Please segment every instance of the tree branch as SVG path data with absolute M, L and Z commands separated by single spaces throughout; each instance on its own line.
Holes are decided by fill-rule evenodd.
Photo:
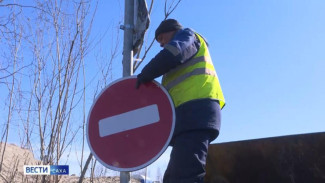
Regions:
M 6 4 L 0 5 L 0 7 L 6 7 L 15 6 L 23 8 L 31 8 L 39 10 L 50 15 L 48 12 L 43 9 L 36 6 L 24 5 L 19 4 L 15 3 L 8 3 L 10 4 Z

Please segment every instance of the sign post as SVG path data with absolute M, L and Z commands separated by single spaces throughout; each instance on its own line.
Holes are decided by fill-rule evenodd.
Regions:
M 167 91 L 158 83 L 154 81 L 141 85 L 139 89 L 135 89 L 136 81 L 137 80 L 135 76 L 121 78 L 112 83 L 105 88 L 96 99 L 91 108 L 88 116 L 87 127 L 87 139 L 91 151 L 98 161 L 106 167 L 121 172 L 121 180 L 130 179 L 130 174 L 127 172 L 138 170 L 144 168 L 155 161 L 167 148 L 172 137 L 175 124 L 175 113 L 173 103 Z
M 123 26 L 124 31 L 124 35 L 123 54 L 123 62 L 122 60 L 123 68 L 123 77 L 129 76 L 133 74 L 132 62 L 133 56 L 132 50 L 133 44 L 133 29 L 134 23 L 133 25 L 134 15 L 134 0 L 125 0 L 125 5 L 124 24 L 124 28 Z M 130 183 L 130 173 L 128 172 L 120 172 L 120 183 Z
M 134 21 L 134 0 L 125 0 L 125 6 L 124 23 L 125 24 L 120 27 L 124 30 L 124 35 L 123 54 L 123 58 L 122 62 L 123 66 L 123 77 L 127 77 L 128 76 L 133 75 L 133 52 L 134 46 L 138 47 L 138 45 L 134 45 L 134 34 L 135 28 Z M 121 172 L 120 175 L 120 182 L 123 183 L 130 183 L 130 173 L 128 172 Z M 148 19 L 148 17 L 145 17 L 145 21 L 147 23 L 145 27 L 141 32 L 137 32 L 137 35 L 140 35 L 140 39 L 139 37 L 136 38 L 140 40 L 143 39 L 143 38 L 145 30 L 147 29 L 149 24 Z M 142 10 L 146 10 L 140 15 L 145 14 L 145 16 L 148 16 L 148 14 L 145 0 L 142 0 L 141 2 L 142 8 Z M 140 42 L 136 40 L 137 44 Z M 137 2 L 137 7 L 139 3 L 140 2 Z M 141 17 L 142 20 L 144 17 Z M 139 21 L 142 23 L 144 22 Z
M 131 64 L 133 57 L 132 51 L 133 43 L 133 34 L 134 22 L 133 24 L 134 16 L 134 0 L 125 0 L 125 6 L 124 25 L 120 27 L 124 30 L 124 34 L 123 53 L 123 62 L 122 60 L 123 68 L 123 77 L 129 76 L 133 74 L 133 69 L 131 68 Z

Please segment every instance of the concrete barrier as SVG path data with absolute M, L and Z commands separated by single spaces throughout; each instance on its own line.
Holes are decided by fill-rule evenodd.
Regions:
M 210 144 L 209 149 L 206 168 L 207 172 L 205 179 L 207 183 L 325 183 L 325 132 L 318 133 L 295 135 L 242 141 L 216 144 Z

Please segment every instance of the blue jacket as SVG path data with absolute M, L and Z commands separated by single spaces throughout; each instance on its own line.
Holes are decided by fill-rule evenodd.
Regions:
M 191 29 L 186 28 L 181 30 L 177 31 L 171 41 L 146 65 L 138 76 L 138 79 L 143 82 L 147 82 L 152 80 L 168 72 L 172 69 L 184 63 L 192 58 L 198 51 L 200 47 L 200 43 L 195 34 Z M 174 134 L 176 136 L 181 133 L 192 130 L 208 130 L 212 132 L 211 140 L 215 139 L 219 133 L 221 120 L 220 117 L 220 107 L 218 101 L 210 99 L 199 99 L 187 102 L 179 106 L 175 109 L 176 115 L 176 124 Z M 173 54 L 169 47 L 177 48 L 176 55 L 174 49 Z

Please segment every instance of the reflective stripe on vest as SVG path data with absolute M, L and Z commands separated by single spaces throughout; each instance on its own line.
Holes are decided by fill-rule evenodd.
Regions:
M 200 48 L 198 52 L 192 59 L 170 71 L 164 75 L 162 83 L 164 87 L 168 90 L 174 102 L 175 108 L 182 104 L 188 101 L 197 99 L 206 98 L 210 98 L 218 100 L 222 109 L 224 107 L 225 103 L 224 97 L 219 82 L 218 77 L 215 71 L 208 49 L 206 44 L 204 40 L 200 35 L 196 34 L 201 44 Z
M 168 90 L 172 88 L 178 84 L 185 80 L 191 76 L 198 75 L 206 74 L 214 76 L 216 76 L 216 73 L 213 71 L 206 68 L 197 68 L 195 69 L 191 72 L 185 74 L 170 82 L 164 87 Z

